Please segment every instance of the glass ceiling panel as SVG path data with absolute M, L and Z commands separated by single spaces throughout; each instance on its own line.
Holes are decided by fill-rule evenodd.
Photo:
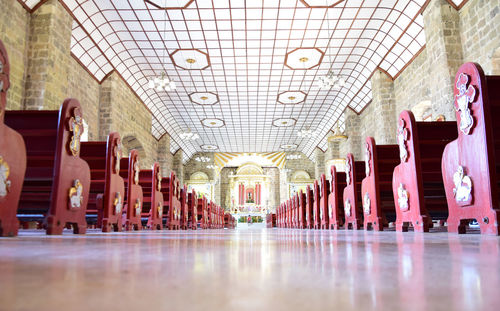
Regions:
M 347 107 L 359 112 L 371 101 L 370 76 L 379 66 L 393 77 L 397 76 L 426 43 L 422 17 L 419 13 L 426 0 L 369 0 L 345 1 L 332 8 L 308 8 L 299 0 L 263 1 L 207 1 L 195 0 L 184 9 L 163 10 L 142 0 L 62 0 L 77 19 L 73 26 L 72 53 L 99 81 L 115 68 L 153 113 L 152 133 L 158 139 L 167 131 L 171 137 L 171 152 L 184 149 L 184 160 L 188 159 L 204 145 L 217 145 L 222 152 L 261 152 L 278 151 L 283 144 L 297 144 L 299 150 L 311 157 L 317 146 L 325 150 L 327 135 Z M 319 63 L 307 68 L 291 68 L 285 64 L 289 53 L 299 48 L 316 48 L 323 55 Z M 318 89 L 316 80 L 330 70 L 342 75 L 348 83 L 341 90 Z M 178 85 L 176 91 L 164 92 L 148 89 L 148 80 L 163 72 Z M 286 105 L 277 102 L 278 95 L 287 91 L 300 91 L 308 94 L 302 103 Z M 213 105 L 202 105 L 191 102 L 189 94 L 195 92 L 210 92 L 218 95 L 218 102 Z M 207 127 L 201 121 L 207 118 L 223 118 L 225 126 L 219 128 Z M 274 127 L 273 119 L 292 118 L 297 121 L 293 127 Z M 179 134 L 188 130 L 196 132 L 202 137 L 195 141 L 181 141 Z M 319 135 L 308 139 L 298 137 L 297 132 L 306 127 L 316 130 Z M 20 1 L 32 9 L 39 1 Z M 196 59 L 194 65 L 187 64 L 186 58 Z M 454 1 L 457 6 L 463 1 Z

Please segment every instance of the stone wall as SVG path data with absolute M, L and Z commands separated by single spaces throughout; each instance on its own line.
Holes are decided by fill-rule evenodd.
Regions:
M 493 57 L 497 57 L 496 62 L 500 57 L 500 55 L 495 55 L 495 52 L 499 50 L 500 46 L 500 30 L 498 25 L 500 25 L 500 0 L 469 0 L 459 12 L 460 19 L 459 24 L 460 36 L 462 45 L 463 61 L 467 62 L 471 61 L 479 63 L 483 68 L 486 74 L 500 74 L 499 67 L 495 70 Z
M 23 103 L 26 65 L 27 61 L 27 52 L 30 15 L 16 0 L 0 0 L 0 33 L 0 40 L 2 40 L 8 53 L 10 65 L 10 80 L 11 84 L 8 93 L 6 108 L 10 110 L 18 110 L 23 108 Z
M 126 148 L 138 147 L 142 156 L 141 167 L 149 168 L 154 161 L 161 160 L 165 169 L 170 171 L 172 159 L 169 149 L 169 137 L 162 140 L 162 147 L 168 146 L 160 150 L 161 154 L 159 158 L 158 141 L 151 135 L 152 115 L 140 100 L 117 73 L 113 73 L 100 85 L 73 57 L 70 50 L 72 18 L 58 0 L 48 0 L 31 14 L 16 0 L 0 0 L 0 7 L 4 8 L 0 13 L 0 37 L 7 49 L 11 66 L 11 86 L 8 96 L 8 109 L 58 109 L 65 98 L 72 97 L 78 99 L 82 105 L 84 117 L 88 125 L 89 140 L 106 140 L 110 131 L 118 131 L 125 140 Z

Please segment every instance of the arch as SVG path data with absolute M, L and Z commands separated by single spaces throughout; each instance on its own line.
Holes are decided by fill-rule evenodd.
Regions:
M 291 182 L 295 183 L 300 182 L 309 182 L 311 178 L 310 177 L 309 173 L 303 170 L 298 170 L 294 172 L 291 178 Z
M 147 158 L 147 156 L 145 150 L 139 140 L 133 135 L 128 135 L 122 138 L 122 145 L 124 152 L 123 154 L 127 156 L 128 156 L 129 152 L 134 149 L 138 151 L 141 160 L 143 160 Z
M 415 117 L 416 121 L 433 121 L 432 116 L 432 104 L 430 100 L 426 100 L 421 102 L 414 106 L 411 110 Z
M 209 182 L 209 178 L 207 174 L 203 172 L 199 171 L 197 171 L 190 175 L 190 181 L 205 182 Z
M 262 175 L 264 174 L 263 170 L 261 166 L 255 163 L 251 162 L 247 162 L 247 163 L 241 165 L 237 170 L 236 174 L 239 175 Z
M 498 47 L 494 52 L 491 59 L 491 67 L 492 65 L 491 74 L 494 75 L 500 75 L 500 47 Z

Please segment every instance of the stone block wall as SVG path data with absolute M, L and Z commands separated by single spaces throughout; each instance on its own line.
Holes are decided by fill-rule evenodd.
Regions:
M 27 52 L 30 15 L 16 0 L 0 0 L 0 40 L 2 40 L 8 53 L 10 65 L 10 80 L 11 84 L 8 93 L 6 109 L 10 110 L 18 110 L 23 108 L 23 104 L 26 66 L 27 62 Z
M 140 100 L 117 73 L 113 73 L 100 85 L 73 57 L 70 50 L 72 18 L 58 0 L 48 0 L 31 14 L 17 0 L 0 0 L 0 38 L 6 46 L 11 66 L 11 86 L 8 97 L 8 109 L 58 109 L 65 98 L 72 97 L 80 101 L 89 132 L 89 140 L 106 140 L 110 131 L 118 131 L 122 137 L 133 141 L 133 145 L 142 147 L 143 153 L 141 167 L 149 168 L 153 162 L 161 159 L 164 167 L 171 168 L 172 156 L 169 151 L 169 146 L 159 151 L 158 141 L 151 135 L 152 115 Z M 162 147 L 166 147 L 164 139 Z
M 479 63 L 483 68 L 486 74 L 493 74 L 500 75 L 500 43 L 500 30 L 498 25 L 500 25 L 500 0 L 469 0 L 459 12 L 459 24 L 460 36 L 462 45 L 463 61 L 467 62 L 471 61 Z

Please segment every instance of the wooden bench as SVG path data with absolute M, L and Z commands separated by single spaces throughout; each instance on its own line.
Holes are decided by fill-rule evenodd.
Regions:
M 288 199 L 286 203 L 286 220 L 287 222 L 286 227 L 288 228 L 292 228 L 293 218 L 292 203 L 292 199 Z
M 362 182 L 362 201 L 364 220 L 364 230 L 372 229 L 376 231 L 382 231 L 389 221 L 394 222 L 396 217 L 395 210 L 394 198 L 392 190 L 392 176 L 394 169 L 399 164 L 399 152 L 398 145 L 377 145 L 373 137 L 367 137 L 365 143 L 365 177 Z
M 156 161 L 153 165 L 151 170 L 141 170 L 139 176 L 139 184 L 141 187 L 143 192 L 142 219 L 146 219 L 146 222 L 142 222 L 147 228 L 155 230 L 162 230 L 163 226 L 163 209 L 164 203 L 163 196 L 161 189 L 162 177 L 159 164 Z
M 134 149 L 130 151 L 129 156 L 121 159 L 120 164 L 120 175 L 124 181 L 126 192 L 125 200 L 124 201 L 125 219 L 124 223 L 126 231 L 135 230 L 142 230 L 142 222 L 143 192 L 142 188 L 139 183 L 140 170 L 139 157 L 138 151 Z
M 355 161 L 352 153 L 348 153 L 346 157 L 346 186 L 344 190 L 343 200 L 344 204 L 344 211 L 345 225 L 346 229 L 354 229 L 359 230 L 363 223 L 361 205 L 360 207 L 361 199 L 361 185 L 365 170 L 364 161 Z
M 319 218 L 320 222 L 319 227 L 321 229 L 329 229 L 328 205 L 330 190 L 330 184 L 328 180 L 325 175 L 326 174 L 321 174 L 320 180 L 319 197 Z
M 310 229 L 314 228 L 313 210 L 314 206 L 314 195 L 313 191 L 310 186 L 311 185 L 307 185 L 305 194 L 306 196 L 306 205 L 305 218 L 306 226 L 305 224 L 306 229 Z
M 465 233 L 468 222 L 473 219 L 477 220 L 482 234 L 500 235 L 498 226 L 500 222 L 499 190 L 500 186 L 498 176 L 500 172 L 500 122 L 496 122 L 496 117 L 500 116 L 500 76 L 485 76 L 481 67 L 474 63 L 465 63 L 459 69 L 456 76 L 454 94 L 455 98 L 454 105 L 456 112 L 458 138 L 447 145 L 442 156 L 442 174 L 444 182 L 449 212 L 448 220 L 448 232 Z
M 266 214 L 266 228 L 271 228 L 276 227 L 276 214 L 272 213 L 268 214 Z
M 392 183 L 396 214 L 396 231 L 407 231 L 409 224 L 413 225 L 414 230 L 418 232 L 428 232 L 432 224 L 431 213 L 434 218 L 444 219 L 448 216 L 446 199 L 441 172 L 441 160 L 444 148 L 451 141 L 457 137 L 456 122 L 416 122 L 413 114 L 409 111 L 402 111 L 398 119 L 397 137 L 400 153 L 400 164 L 394 170 Z
M 59 111 L 5 111 L 5 124 L 22 135 L 26 144 L 27 156 L 27 167 L 18 210 L 19 217 L 32 215 L 45 216 L 46 234 L 62 234 L 64 227 L 72 225 L 74 233 L 85 234 L 87 225 L 85 217 L 90 185 L 90 170 L 88 165 L 80 156 L 80 137 L 83 132 L 83 122 L 81 106 L 76 99 L 66 99 L 62 105 Z
M 225 213 L 224 218 L 224 228 L 229 229 L 235 229 L 236 227 L 236 219 L 229 213 Z
M 187 202 L 187 198 L 188 194 L 186 185 L 184 185 L 181 189 L 180 195 L 180 199 L 181 217 L 180 228 L 183 230 L 188 230 L 189 212 Z
M 103 232 L 118 231 L 122 231 L 122 219 L 123 203 L 125 199 L 125 194 L 124 181 L 120 174 L 120 160 L 122 156 L 121 141 L 120 134 L 113 132 L 109 134 L 107 141 L 81 142 L 80 157 L 86 161 L 90 167 L 91 179 L 87 209 L 87 216 L 91 216 L 96 217 L 95 222 Z
M 315 180 L 313 186 L 313 195 L 314 199 L 312 212 L 313 214 L 313 228 L 316 229 L 320 229 L 321 227 L 320 212 L 320 188 L 319 184 L 317 180 Z
M 209 224 L 208 219 L 208 205 L 207 198 L 204 196 L 200 198 L 198 198 L 198 200 L 197 223 L 199 228 L 204 229 L 208 229 Z
M 188 207 L 188 228 L 192 229 L 193 230 L 197 230 L 197 216 L 198 202 L 198 198 L 195 190 L 193 188 L 192 190 L 188 195 L 187 205 Z
M 298 226 L 298 204 L 297 200 L 298 198 L 297 193 L 290 198 L 291 210 L 291 228 L 297 228 Z
M 282 214 L 281 210 L 282 210 L 283 203 L 279 203 L 281 204 L 277 207 L 276 211 L 277 219 L 277 226 L 278 228 L 282 228 Z
M 180 228 L 181 214 L 180 190 L 179 187 L 180 185 L 174 172 L 171 172 L 170 177 L 164 178 L 162 180 L 162 188 L 161 186 L 164 202 L 164 207 L 163 211 L 166 218 L 166 223 L 167 227 L 171 230 L 178 229 Z
M 343 193 L 346 186 L 346 174 L 343 172 L 337 172 L 336 168 L 333 164 L 330 169 L 331 173 L 330 192 L 328 199 L 328 212 L 329 228 L 336 230 L 343 226 L 344 222 L 344 212 Z
M 16 236 L 18 232 L 19 222 L 16 217 L 26 169 L 26 147 L 22 136 L 4 123 L 7 96 L 7 92 L 10 86 L 10 66 L 6 49 L 0 39 L 0 236 Z
M 306 197 L 305 193 L 301 190 L 300 190 L 297 195 L 298 213 L 298 224 L 297 228 L 302 229 L 306 228 L 306 201 Z

